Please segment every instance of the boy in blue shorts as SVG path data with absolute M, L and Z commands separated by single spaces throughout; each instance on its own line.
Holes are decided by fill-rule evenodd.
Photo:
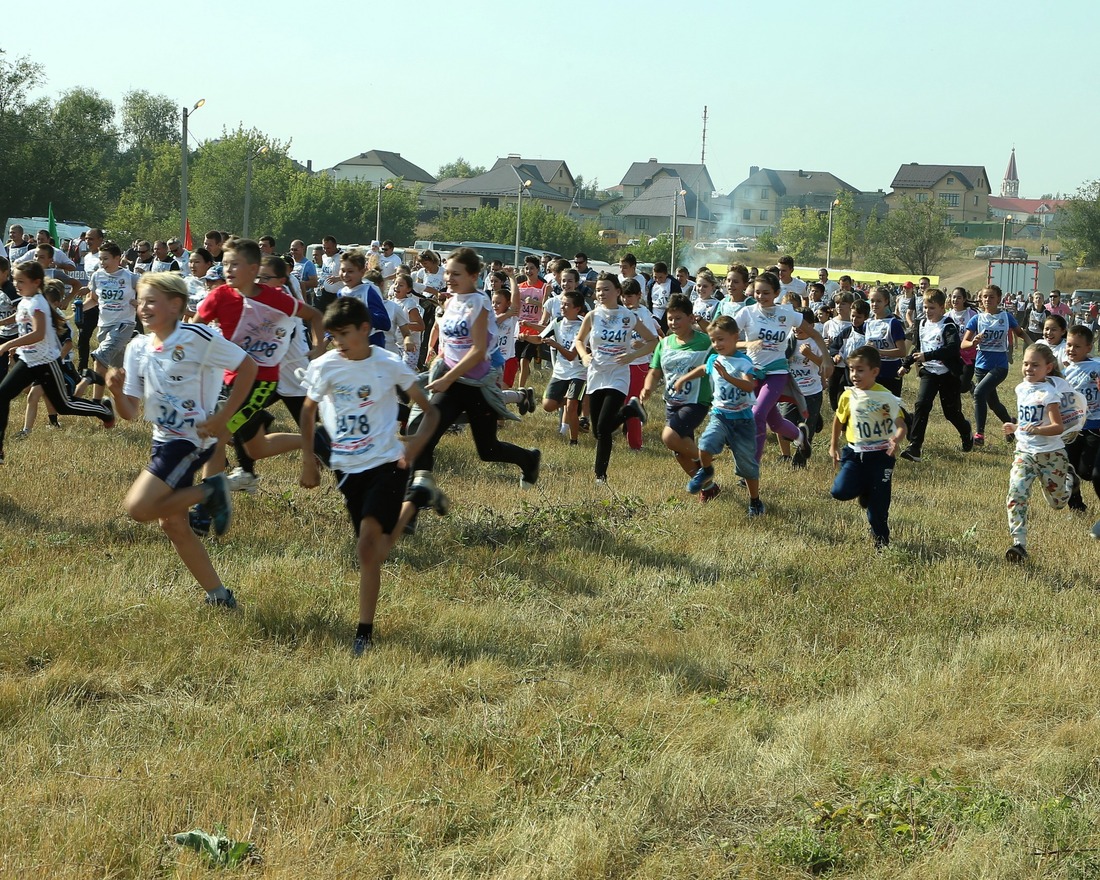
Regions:
M 892 478 L 897 448 L 906 435 L 905 421 L 901 413 L 901 400 L 877 382 L 881 360 L 879 351 L 871 346 L 860 346 L 846 358 L 851 386 L 840 395 L 833 424 L 829 455 L 840 468 L 831 490 L 832 497 L 840 501 L 858 498 L 865 510 L 876 549 L 882 549 L 889 545 L 890 535 L 888 516 L 891 500 Z M 841 445 L 841 434 L 845 435 L 846 445 Z
M 308 392 L 301 413 L 302 449 L 301 486 L 314 489 L 320 482 L 320 472 L 314 453 L 316 421 L 319 408 L 330 443 L 329 464 L 335 475 L 356 534 L 360 573 L 359 596 L 359 621 L 353 644 L 353 655 L 360 656 L 373 645 L 373 624 L 380 586 L 381 568 L 393 543 L 407 484 L 409 463 L 415 460 L 438 427 L 439 413 L 401 357 L 370 344 L 372 329 L 369 310 L 360 299 L 343 296 L 329 306 L 324 316 L 324 328 L 331 336 L 336 348 L 311 362 L 303 382 Z M 400 401 L 395 389 L 405 392 L 424 412 L 417 431 L 401 441 L 398 414 Z
M 191 531 L 188 520 L 188 507 L 201 502 L 208 508 L 217 535 L 227 530 L 231 513 L 228 482 L 222 473 L 193 486 L 194 476 L 213 453 L 229 416 L 243 404 L 257 367 L 242 349 L 202 325 L 181 322 L 188 305 L 189 291 L 182 278 L 174 273 L 147 273 L 138 281 L 138 312 L 147 334 L 134 339 L 125 351 L 124 369 L 111 368 L 106 379 L 118 415 L 129 420 L 136 417 L 139 403 L 143 403 L 145 418 L 153 423 L 152 461 L 134 482 L 125 500 L 126 512 L 137 522 L 157 520 L 186 566 L 206 592 L 206 605 L 237 608 L 234 594 L 223 586 L 201 541 Z M 215 413 L 224 369 L 235 369 L 243 380 L 235 386 L 225 406 Z
M 759 463 L 756 456 L 756 431 L 753 409 L 757 376 L 752 361 L 737 349 L 739 330 L 736 320 L 723 314 L 715 318 L 708 327 L 713 352 L 705 364 L 681 376 L 674 385 L 677 392 L 682 391 L 685 385 L 706 373 L 710 379 L 712 391 L 711 417 L 698 443 L 700 466 L 687 485 L 687 491 L 693 494 L 702 492 L 702 500 L 713 498 L 720 490 L 714 479 L 713 458 L 728 446 L 733 454 L 737 475 L 744 479 L 750 495 L 748 515 L 755 518 L 766 511 L 759 494 Z

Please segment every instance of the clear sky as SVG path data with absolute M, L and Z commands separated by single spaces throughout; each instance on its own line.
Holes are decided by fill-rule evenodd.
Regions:
M 698 162 L 704 105 L 708 106 L 706 161 L 717 189 L 726 193 L 747 176 L 749 166 L 829 171 L 862 190 L 887 189 L 900 163 L 985 164 L 997 195 L 1012 146 L 1016 147 L 1022 197 L 1069 192 L 1100 176 L 1100 119 L 1091 106 L 1098 77 L 1091 57 L 1100 26 L 1092 0 L 926 2 L 685 0 L 666 4 L 644 0 L 552 0 L 538 3 L 477 0 L 383 4 L 269 2 L 185 9 L 118 1 L 107 14 L 82 4 L 82 15 L 60 7 L 46 37 L 0 41 L 10 58 L 25 55 L 44 65 L 50 96 L 82 84 L 117 102 L 133 87 L 163 94 L 179 105 L 207 102 L 191 119 L 191 132 L 201 141 L 243 124 L 290 143 L 293 158 L 323 169 L 371 148 L 392 150 L 432 173 L 458 155 L 485 167 L 507 154 L 565 160 L 573 172 L 607 187 L 618 183 L 632 161 Z

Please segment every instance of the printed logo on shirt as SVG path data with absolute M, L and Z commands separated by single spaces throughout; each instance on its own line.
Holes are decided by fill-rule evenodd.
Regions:
M 184 360 L 185 356 L 185 348 L 181 345 L 176 345 L 171 356 L 173 361 L 180 362 Z
M 364 385 L 360 386 L 357 392 L 358 396 L 361 400 L 365 400 L 369 399 L 371 392 L 371 385 Z

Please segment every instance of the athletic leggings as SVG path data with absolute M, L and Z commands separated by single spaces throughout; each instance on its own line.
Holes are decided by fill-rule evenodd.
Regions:
M 782 416 L 778 408 L 779 399 L 786 389 L 789 373 L 769 374 L 758 386 L 756 403 L 753 408 L 756 430 L 756 458 L 759 463 L 762 458 L 768 428 L 790 440 L 798 439 L 799 433 L 797 427 Z
M 974 375 L 975 384 L 974 389 L 974 429 L 976 433 L 984 436 L 987 413 L 987 408 L 992 409 L 995 415 L 1003 422 L 1011 421 L 1009 413 L 999 399 L 996 389 L 1006 378 L 1008 371 L 1007 367 L 995 367 L 989 370 L 976 369 Z
M 630 369 L 630 380 L 628 397 L 636 397 L 640 395 L 643 388 L 650 368 L 648 364 L 631 364 Z M 636 450 L 642 449 L 643 443 L 643 431 L 640 419 L 634 418 L 628 418 L 625 424 L 627 438 L 630 448 Z
M 6 432 L 11 401 L 33 384 L 40 384 L 44 393 L 59 415 L 88 416 L 106 420 L 112 416 L 112 408 L 108 403 L 69 399 L 61 367 L 58 360 L 35 366 L 30 366 L 18 359 L 11 367 L 0 385 L 0 450 Z
M 625 422 L 625 417 L 622 409 L 627 396 L 620 390 L 605 388 L 590 393 L 591 426 L 597 440 L 594 470 L 597 478 L 605 479 L 612 451 L 614 435 Z
M 455 423 L 462 413 L 466 414 L 477 453 L 481 460 L 515 464 L 526 471 L 534 465 L 535 459 L 533 452 L 510 443 L 500 441 L 497 436 L 497 413 L 486 401 L 482 387 L 456 382 L 446 391 L 432 395 L 431 402 L 439 410 L 440 420 L 435 432 L 416 460 L 413 470 L 433 470 L 435 448 L 449 426 Z M 422 416 L 418 416 L 409 427 L 410 434 L 417 430 Z

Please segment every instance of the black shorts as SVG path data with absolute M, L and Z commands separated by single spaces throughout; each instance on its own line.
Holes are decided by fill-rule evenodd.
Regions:
M 545 391 L 544 398 L 562 403 L 567 400 L 574 400 L 579 401 L 583 398 L 586 382 L 585 378 L 576 378 L 572 379 L 554 379 L 549 382 Z
M 540 345 L 518 340 L 515 347 L 515 357 L 520 360 L 527 359 L 533 359 L 539 354 Z
M 158 441 L 153 443 L 150 462 L 145 469 L 173 489 L 187 488 L 193 485 L 195 474 L 212 456 L 217 444 L 213 444 L 205 449 L 200 448 L 186 438 L 167 441 Z
M 380 524 L 383 534 L 390 535 L 397 523 L 405 494 L 409 471 L 397 467 L 396 462 L 390 462 L 365 471 L 351 473 L 335 472 L 339 488 L 344 497 L 347 510 L 358 537 L 362 519 L 372 518 Z
M 262 422 L 258 415 L 261 411 L 279 400 L 277 390 L 278 381 L 255 381 L 244 403 L 238 411 L 228 420 L 227 427 L 230 433 L 243 443 L 251 441 L 260 429 Z
M 709 408 L 706 404 L 686 403 L 672 406 L 666 405 L 666 425 L 682 438 L 691 438 L 706 416 Z

